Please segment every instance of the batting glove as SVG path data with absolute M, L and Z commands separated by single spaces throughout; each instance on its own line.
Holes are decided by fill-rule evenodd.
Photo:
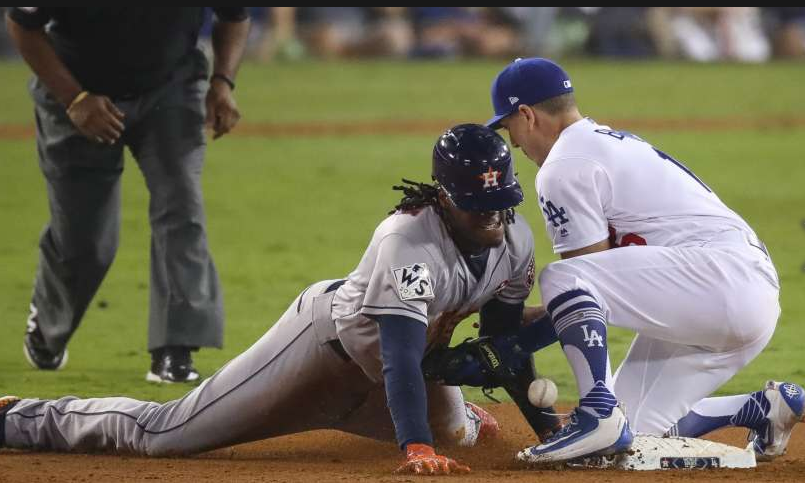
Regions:
M 457 462 L 453 459 L 441 455 L 437 455 L 433 447 L 426 444 L 408 444 L 406 447 L 407 458 L 406 462 L 395 471 L 396 474 L 410 473 L 420 475 L 445 475 L 453 473 L 470 473 L 470 468 Z

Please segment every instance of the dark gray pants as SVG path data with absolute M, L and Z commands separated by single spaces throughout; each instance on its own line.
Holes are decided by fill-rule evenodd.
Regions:
M 39 160 L 47 185 L 50 219 L 40 239 L 40 254 L 32 301 L 37 308 L 39 326 L 50 350 L 56 352 L 65 347 L 114 259 L 118 245 L 120 222 L 120 178 L 123 168 L 123 146 L 128 146 L 143 173 L 150 195 L 149 215 L 151 227 L 151 275 L 148 349 L 152 350 L 169 345 L 221 347 L 223 335 L 223 303 L 217 274 L 208 250 L 200 180 L 206 144 L 203 129 L 206 82 L 198 77 L 200 59 L 189 58 L 187 64 L 178 69 L 170 82 L 139 97 L 114 102 L 125 114 L 125 130 L 120 142 L 110 146 L 89 141 L 78 133 L 63 108 L 37 79 L 32 80 L 31 91 L 35 104 Z

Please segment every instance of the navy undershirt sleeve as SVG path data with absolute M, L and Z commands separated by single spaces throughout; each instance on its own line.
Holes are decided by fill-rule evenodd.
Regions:
M 426 343 L 426 327 L 423 323 L 412 318 L 396 315 L 381 315 L 373 317 L 379 324 L 384 379 L 388 405 L 395 428 L 397 440 L 401 448 L 411 443 L 434 444 L 428 421 L 427 408 L 427 396 L 421 365 Z
M 536 352 L 558 341 L 558 337 L 549 314 L 546 312 L 543 316 L 522 327 L 518 331 L 518 343 L 523 350 L 529 352 Z
M 509 304 L 493 298 L 482 306 L 480 312 L 480 323 L 479 336 L 496 336 L 508 333 L 513 333 L 520 327 L 525 303 Z
M 521 321 L 524 308 L 524 303 L 510 304 L 502 302 L 496 299 L 492 299 L 481 308 L 480 315 L 480 326 L 479 335 L 498 336 L 505 334 L 517 334 L 518 345 L 526 352 L 535 352 L 558 341 L 556 333 L 549 314 L 545 314 L 528 325 L 522 326 Z

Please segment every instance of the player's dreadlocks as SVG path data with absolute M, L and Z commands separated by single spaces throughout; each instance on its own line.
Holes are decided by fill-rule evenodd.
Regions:
M 430 184 L 412 181 L 402 178 L 403 185 L 395 185 L 391 189 L 403 192 L 403 197 L 400 202 L 388 214 L 393 214 L 398 211 L 402 212 L 418 210 L 427 206 L 433 206 L 436 211 L 441 215 L 441 208 L 438 201 L 438 195 L 440 188 L 439 183 Z M 513 224 L 515 220 L 513 207 L 502 211 L 504 211 L 504 221 L 508 224 Z
M 387 214 L 393 214 L 398 211 L 410 211 L 419 209 L 428 206 L 434 206 L 437 210 L 439 209 L 438 198 L 438 186 L 409 180 L 403 178 L 402 181 L 406 185 L 395 185 L 391 189 L 403 192 L 403 197 L 399 203 Z

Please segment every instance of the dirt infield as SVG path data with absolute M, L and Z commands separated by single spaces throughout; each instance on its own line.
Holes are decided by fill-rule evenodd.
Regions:
M 426 481 L 499 482 L 646 482 L 659 483 L 694 479 L 698 481 L 769 482 L 805 481 L 805 425 L 800 425 L 795 431 L 787 454 L 771 463 L 762 463 L 752 470 L 730 470 L 641 472 L 573 470 L 553 471 L 539 471 L 528 469 L 514 461 L 513 454 L 532 440 L 530 430 L 514 405 L 510 403 L 486 406 L 501 422 L 502 433 L 500 438 L 479 447 L 453 450 L 448 454 L 471 466 L 473 473 L 462 477 L 429 477 L 395 476 L 391 473 L 401 460 L 401 454 L 392 443 L 384 443 L 331 431 L 318 431 L 252 443 L 184 459 L 153 459 L 107 455 L 70 455 L 46 453 L 30 453 L 7 450 L 0 451 L 0 482 L 32 482 L 164 481 L 193 482 L 202 481 L 310 482 L 314 483 L 359 481 L 403 482 Z M 713 435 L 713 439 L 744 447 L 746 431 L 730 429 Z
M 419 120 L 391 119 L 390 120 L 301 122 L 278 123 L 241 122 L 229 136 L 244 137 L 305 137 L 367 135 L 383 134 L 390 135 L 432 135 L 460 122 L 467 122 L 455 119 L 431 120 Z M 689 131 L 724 131 L 782 129 L 793 129 L 805 127 L 805 118 L 777 116 L 773 117 L 741 118 L 736 117 L 685 119 L 662 118 L 654 119 L 597 119 L 603 123 L 634 131 L 646 130 Z M 18 140 L 33 139 L 35 134 L 33 123 L 27 124 L 0 124 L 0 140 Z

